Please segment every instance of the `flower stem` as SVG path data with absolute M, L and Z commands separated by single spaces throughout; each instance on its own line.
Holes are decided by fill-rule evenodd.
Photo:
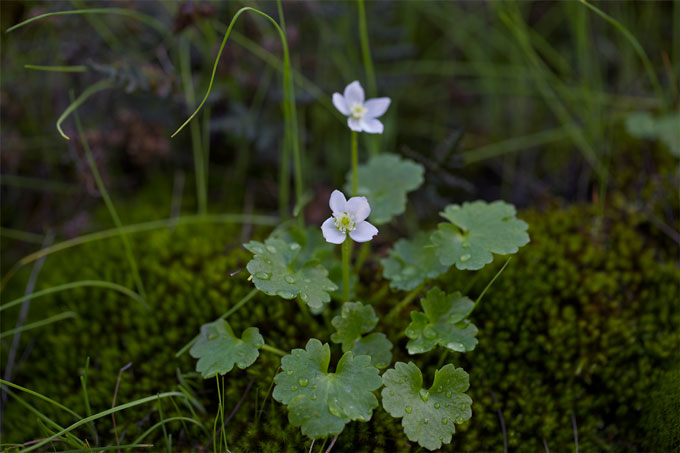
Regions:
M 342 267 L 343 289 L 343 301 L 349 301 L 350 291 L 350 267 L 351 251 L 352 241 L 348 236 L 342 244 Z
M 286 352 L 282 350 L 265 344 L 266 345 L 261 346 L 260 349 L 263 350 L 282 356 L 284 356 L 288 354 Z
M 396 315 L 413 301 L 423 289 L 423 283 L 411 291 L 390 311 L 385 319 L 389 320 L 393 319 Z
M 365 9 L 364 0 L 357 0 L 358 12 L 358 17 L 360 38 L 363 62 L 365 67 L 369 96 L 374 98 L 377 94 L 376 81 L 375 76 L 369 43 L 368 33 Z
M 351 131 L 351 149 L 352 171 L 352 196 L 358 196 L 358 186 L 358 133 L 355 131 Z

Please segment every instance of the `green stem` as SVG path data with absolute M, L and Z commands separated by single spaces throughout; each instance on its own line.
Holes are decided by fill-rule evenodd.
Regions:
M 4 331 L 0 333 L 0 339 L 4 338 L 18 332 L 22 332 L 30 330 L 44 326 L 53 323 L 60 321 L 77 317 L 76 313 L 71 311 L 67 311 L 50 317 L 42 320 L 27 324 L 17 328 Z
M 341 247 L 342 253 L 342 268 L 343 290 L 343 301 L 349 302 L 350 296 L 350 266 L 351 252 L 352 240 L 347 236 L 344 242 L 343 242 Z
M 364 4 L 364 0 L 357 0 L 360 39 L 361 43 L 362 56 L 366 74 L 368 93 L 370 97 L 375 97 L 377 94 L 376 82 L 371 54 L 369 43 L 366 16 Z
M 100 91 L 114 87 L 114 83 L 110 80 L 104 79 L 90 86 L 83 91 L 79 97 L 74 100 L 72 98 L 71 103 L 57 120 L 56 127 L 60 135 L 66 140 L 70 140 L 70 137 L 65 134 L 61 126 L 64 120 L 92 95 Z
M 282 356 L 284 356 L 288 354 L 286 352 L 282 350 L 265 344 L 266 345 L 261 346 L 260 349 L 263 350 Z
M 355 131 L 351 131 L 351 152 L 352 174 L 352 196 L 358 196 L 358 133 Z
M 204 215 L 207 211 L 207 191 L 206 186 L 204 153 L 202 148 L 199 124 L 193 121 L 190 126 L 191 139 L 194 162 L 195 181 L 199 215 Z M 195 93 L 192 78 L 190 64 L 190 48 L 188 40 L 180 40 L 180 69 L 187 107 L 190 109 L 195 105 Z
M 473 306 L 466 316 L 469 317 L 482 299 L 487 291 L 504 270 L 509 263 L 513 257 L 510 257 L 496 274 L 486 286 L 482 292 L 478 297 L 475 302 Z
M 78 113 L 74 110 L 74 118 L 76 125 L 87 159 L 89 165 L 98 189 L 104 200 L 108 210 L 119 233 L 131 270 L 132 275 L 138 290 L 140 297 L 144 300 L 144 304 L 147 305 L 145 289 L 141 278 L 136 260 L 132 252 L 132 247 L 128 238 L 122 231 L 122 223 L 100 175 L 86 137 L 83 130 Z
M 417 297 L 422 290 L 424 285 L 422 284 L 408 293 L 388 314 L 385 319 L 389 320 L 393 319 L 397 315 Z

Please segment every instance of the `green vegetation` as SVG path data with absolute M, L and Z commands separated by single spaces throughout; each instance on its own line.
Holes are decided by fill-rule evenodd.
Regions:
M 472 317 L 481 331 L 480 344 L 465 356 L 449 351 L 448 360 L 470 373 L 473 419 L 455 432 L 453 449 L 498 450 L 504 441 L 497 411 L 502 413 L 510 447 L 543 448 L 543 439 L 552 451 L 573 448 L 572 416 L 576 422 L 581 450 L 609 448 L 618 451 L 643 447 L 649 431 L 655 446 L 673 445 L 678 425 L 660 423 L 673 403 L 656 395 L 673 384 L 675 375 L 664 370 L 680 346 L 679 270 L 665 251 L 668 240 L 639 215 L 613 209 L 599 222 L 597 207 L 588 206 L 521 214 L 531 226 L 532 245 L 517 256 L 487 293 Z M 84 414 L 80 380 L 87 356 L 91 358 L 87 381 L 90 404 L 94 412 L 110 407 L 119 369 L 131 361 L 133 366 L 122 374 L 117 399 L 120 403 L 179 387 L 177 368 L 186 385 L 213 414 L 217 400 L 212 381 L 201 382 L 187 353 L 177 359 L 173 355 L 194 336 L 203 322 L 217 318 L 248 293 L 243 272 L 230 278 L 228 274 L 243 269 L 250 255 L 238 246 L 240 229 L 232 226 L 181 226 L 172 231 L 146 232 L 132 237 L 148 292 L 149 311 L 125 295 L 96 288 L 78 288 L 34 300 L 34 314 L 41 317 L 68 309 L 80 315 L 65 327 L 54 325 L 41 328 L 33 339 L 32 357 L 50 358 L 23 362 L 16 381 Z M 264 354 L 246 371 L 234 371 L 225 378 L 225 402 L 228 415 L 242 397 L 244 401 L 227 427 L 231 451 L 299 451 L 308 441 L 288 423 L 285 408 L 271 401 L 270 387 L 279 360 L 270 354 Z M 227 319 L 235 332 L 254 324 L 270 343 L 282 349 L 302 347 L 308 337 L 327 337 L 335 330 L 318 317 L 312 322 L 292 302 L 259 294 Z M 41 278 L 41 288 L 80 278 L 101 278 L 133 285 L 125 259 L 116 237 L 54 254 L 47 259 Z M 384 411 L 375 411 L 372 424 L 349 423 L 336 443 L 339 450 L 372 451 L 406 448 L 407 441 L 399 426 Z M 141 407 L 116 415 L 118 430 L 130 440 L 160 420 L 158 408 Z M 6 415 L 8 441 L 23 441 L 41 436 L 23 407 L 10 400 Z M 166 424 L 176 442 L 205 443 L 203 431 L 176 421 Z M 424 364 L 424 387 L 429 386 L 438 364 L 400 353 L 394 360 Z M 444 287 L 459 288 L 467 282 L 465 271 L 456 271 L 443 281 Z M 188 408 L 163 403 L 164 417 L 191 416 Z M 69 418 L 38 402 L 31 402 L 65 424 Z M 109 433 L 110 418 L 96 422 L 98 433 Z M 398 339 L 399 328 L 393 327 L 387 336 L 402 346 L 406 339 Z M 393 325 L 402 328 L 409 322 L 407 311 Z M 503 260 L 498 258 L 485 277 L 491 278 Z M 472 298 L 484 289 L 475 284 L 469 293 Z M 333 346 L 333 357 L 341 357 L 340 345 Z M 212 418 L 197 411 L 199 420 L 211 422 Z M 146 440 L 159 440 L 160 429 Z M 3 328 L 15 318 L 3 317 Z M 396 303 L 389 297 L 378 304 Z M 644 412 L 646 425 L 639 423 Z

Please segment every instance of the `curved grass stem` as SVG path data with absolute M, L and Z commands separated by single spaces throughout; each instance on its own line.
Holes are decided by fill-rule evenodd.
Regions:
M 70 140 L 70 137 L 65 134 L 61 126 L 64 120 L 92 95 L 102 90 L 113 88 L 114 84 L 111 80 L 105 79 L 92 85 L 83 91 L 79 97 L 74 100 L 70 104 L 58 119 L 56 123 L 56 127 L 61 136 L 66 140 Z
M 284 122 L 289 132 L 290 143 L 293 154 L 293 159 L 295 174 L 295 184 L 296 200 L 298 205 L 302 205 L 303 191 L 302 169 L 298 134 L 297 127 L 297 115 L 295 105 L 294 87 L 291 72 L 290 56 L 286 37 L 284 31 L 274 19 L 260 10 L 250 7 L 243 7 L 237 11 L 228 26 L 216 57 L 206 93 L 197 108 L 189 117 L 170 137 L 176 136 L 198 113 L 202 108 L 211 92 L 220 59 L 232 29 L 240 15 L 248 11 L 255 13 L 265 18 L 274 26 L 278 33 L 282 43 L 284 58 L 283 84 L 284 100 Z

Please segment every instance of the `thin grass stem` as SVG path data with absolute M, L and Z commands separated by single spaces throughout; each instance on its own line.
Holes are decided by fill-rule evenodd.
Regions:
M 46 318 L 42 320 L 27 324 L 17 328 L 4 331 L 0 333 L 0 339 L 4 338 L 13 334 L 30 330 L 34 329 L 60 321 L 77 317 L 77 313 L 71 311 L 68 311 Z
M 51 66 L 39 65 L 25 64 L 23 68 L 34 70 L 53 72 L 63 72 L 68 73 L 85 72 L 88 70 L 87 66 L 80 65 L 70 66 Z
M 140 405 L 155 401 L 159 398 L 165 398 L 174 396 L 185 397 L 181 392 L 171 391 L 143 398 L 108 409 L 88 417 L 82 419 L 63 429 L 57 433 L 22 451 L 22 453 L 27 453 L 38 449 L 59 436 L 66 434 L 79 427 L 90 422 L 109 415 Z
M 146 295 L 144 286 L 139 271 L 138 265 L 132 251 L 132 247 L 128 238 L 122 231 L 122 223 L 104 184 L 98 169 L 82 127 L 78 113 L 75 110 L 74 117 L 76 125 L 87 159 L 98 189 L 104 201 L 116 227 L 118 228 L 120 237 L 124 248 L 139 295 L 143 300 L 146 306 Z
M 350 265 L 351 255 L 352 241 L 348 235 L 341 246 L 342 260 L 342 270 L 343 292 L 343 301 L 348 302 L 350 298 Z
M 121 285 L 112 282 L 93 280 L 83 280 L 60 285 L 29 294 L 13 300 L 1 306 L 0 307 L 0 311 L 7 309 L 20 304 L 25 301 L 67 290 L 84 287 L 98 287 L 105 288 L 120 292 L 136 301 L 143 303 L 143 299 L 135 292 Z

